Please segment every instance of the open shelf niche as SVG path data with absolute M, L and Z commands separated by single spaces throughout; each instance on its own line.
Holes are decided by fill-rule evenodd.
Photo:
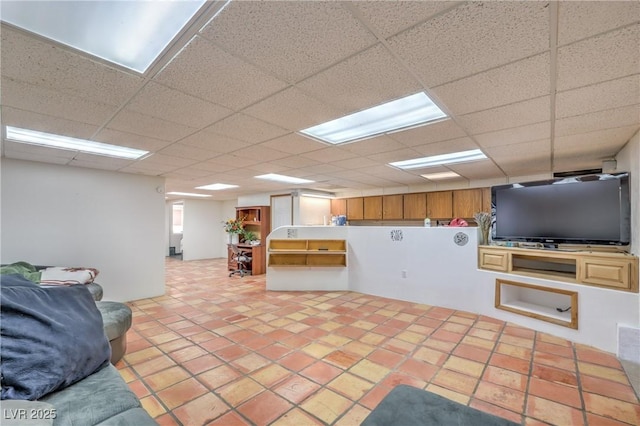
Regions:
M 505 280 L 497 279 L 495 287 L 495 308 L 545 321 L 578 330 L 578 292 L 570 291 Z
M 346 240 L 304 239 L 275 239 L 270 241 L 269 246 L 269 255 L 268 266 L 283 266 L 346 267 Z

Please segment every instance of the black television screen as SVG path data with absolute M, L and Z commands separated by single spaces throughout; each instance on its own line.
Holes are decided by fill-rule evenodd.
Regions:
M 630 244 L 630 208 L 629 174 L 625 173 L 599 174 L 496 186 L 492 187 L 492 239 L 499 240 L 537 242 L 549 245 L 566 244 L 592 244 L 625 245 Z

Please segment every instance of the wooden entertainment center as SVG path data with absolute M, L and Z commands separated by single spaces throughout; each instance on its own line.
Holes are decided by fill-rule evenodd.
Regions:
M 485 270 L 510 274 L 515 279 L 519 276 L 541 278 L 555 281 L 579 284 L 627 292 L 638 293 L 638 257 L 626 253 L 616 252 L 579 250 L 574 251 L 494 246 L 479 246 L 478 259 L 478 267 Z M 497 278 L 495 282 L 495 308 L 564 326 L 578 330 L 578 289 L 574 290 L 560 289 L 555 286 L 538 285 Z
M 590 251 L 572 251 L 495 246 L 479 246 L 479 268 L 489 270 L 518 275 L 530 276 L 580 284 L 596 286 L 638 293 L 638 258 L 627 253 Z

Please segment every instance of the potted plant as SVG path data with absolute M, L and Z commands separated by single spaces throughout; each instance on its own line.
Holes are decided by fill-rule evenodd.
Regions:
M 249 243 L 249 244 L 257 239 L 257 235 L 252 231 L 251 230 L 243 229 L 242 233 L 241 234 L 243 242 Z
M 243 222 L 244 218 L 231 218 L 223 222 L 223 227 L 225 231 L 229 234 L 229 244 L 238 244 L 240 235 L 244 230 L 243 226 Z

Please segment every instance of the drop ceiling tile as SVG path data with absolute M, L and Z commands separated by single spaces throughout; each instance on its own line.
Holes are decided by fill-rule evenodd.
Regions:
M 562 118 L 581 115 L 588 113 L 636 104 L 640 103 L 640 75 L 634 75 L 628 77 L 617 79 L 558 93 L 556 97 L 556 118 Z
M 510 145 L 542 139 L 546 137 L 548 138 L 551 132 L 550 126 L 550 122 L 543 122 L 534 124 L 503 130 L 476 135 L 474 137 L 483 149 L 498 146 Z
M 78 153 L 75 157 L 69 164 L 71 166 L 83 167 L 95 169 L 108 170 L 113 170 L 111 171 L 119 170 L 134 163 L 134 161 L 130 160 L 94 155 L 82 153 Z
M 365 168 L 373 166 L 378 164 L 378 163 L 368 158 L 364 157 L 357 157 L 349 159 L 334 161 L 332 164 L 338 167 L 351 170 Z
M 405 148 L 405 146 L 399 142 L 386 135 L 381 135 L 376 137 L 340 145 L 341 149 L 349 152 L 355 155 L 366 156 L 392 151 Z
M 561 91 L 588 85 L 640 73 L 640 56 L 637 51 L 640 44 L 640 23 L 598 36 L 587 39 L 558 49 L 558 70 L 557 89 Z
M 119 170 L 122 172 L 141 174 L 151 176 L 160 176 L 171 171 L 175 170 L 177 167 L 167 164 L 151 164 L 140 162 L 136 162 Z
M 293 86 L 267 98 L 242 111 L 246 114 L 277 125 L 281 127 L 292 131 L 296 131 L 340 117 L 342 113 L 336 109 L 327 105 L 308 95 Z
M 185 145 L 222 153 L 227 153 L 232 152 L 250 145 L 249 143 L 208 131 L 205 129 L 180 140 L 180 143 Z
M 419 83 L 388 51 L 383 45 L 377 44 L 369 49 L 343 61 L 330 68 L 311 77 L 297 84 L 299 88 L 330 105 L 337 107 L 342 113 L 336 114 L 333 118 L 374 106 L 422 91 L 422 87 Z
M 451 119 L 446 119 L 441 121 L 426 125 L 398 132 L 394 133 L 388 134 L 389 137 L 409 147 L 421 145 L 458 138 L 466 135 L 464 130 Z
M 427 144 L 413 147 L 421 156 L 430 156 L 476 149 L 478 148 L 477 144 L 471 139 L 466 137 L 451 140 Z
M 251 166 L 251 168 L 257 172 L 259 172 L 255 174 L 267 174 L 269 173 L 288 174 L 285 172 L 291 168 L 286 166 L 275 164 L 273 160 L 269 162 L 259 163 Z
M 200 37 L 196 37 L 172 59 L 154 79 L 158 82 L 174 88 L 186 93 L 235 110 L 243 108 L 259 100 L 284 88 L 285 83 L 265 73 L 254 66 L 228 53 Z
M 251 156 L 252 157 L 244 156 L 237 156 L 233 154 L 224 154 L 213 158 L 202 163 L 226 165 L 226 164 L 233 165 L 233 168 L 239 168 L 246 167 L 262 162 L 259 158 Z
M 550 120 L 550 98 L 546 96 L 479 112 L 464 115 L 457 117 L 458 122 L 471 134 L 478 134 L 548 121 Z
M 551 145 L 550 140 L 548 138 L 538 140 L 492 147 L 485 149 L 488 156 L 499 164 L 500 164 L 504 161 L 517 160 L 523 158 L 550 158 L 551 152 Z
M 181 176 L 180 180 L 181 179 L 190 180 L 200 178 L 207 178 L 212 175 L 212 171 L 205 170 L 198 168 L 199 164 L 196 164 L 182 168 L 176 170 L 167 174 L 167 177 Z
M 296 133 L 291 133 L 281 137 L 275 138 L 260 144 L 260 145 L 291 154 L 299 154 L 326 148 L 326 144 L 314 140 L 300 135 Z
M 389 2 L 385 1 L 371 2 L 363 2 L 348 3 L 369 25 L 381 38 L 386 38 L 424 21 L 449 8 L 456 7 L 457 3 L 449 2 L 421 1 L 397 1 Z
M 372 160 L 376 161 L 380 163 L 387 163 L 406 160 L 423 157 L 424 156 L 414 149 L 409 148 L 405 148 L 394 151 L 376 154 L 371 155 L 367 156 Z
M 311 165 L 299 171 L 302 177 L 316 174 L 331 174 L 335 172 L 341 171 L 345 169 L 333 165 L 325 163 L 319 163 L 321 164 Z M 300 176 L 295 174 L 295 171 L 291 171 L 293 172 L 292 176 Z
M 208 174 L 217 173 L 224 173 L 237 167 L 233 164 L 216 162 L 215 163 L 207 160 L 187 167 L 195 170 L 200 170 Z
M 202 29 L 201 34 L 230 52 L 240 55 L 288 82 L 294 83 L 327 67 L 375 43 L 375 37 L 338 2 L 241 2 L 232 2 L 208 25 Z
M 308 158 L 303 157 L 299 155 L 291 156 L 276 160 L 271 161 L 270 164 L 275 164 L 273 165 L 287 167 L 293 169 L 303 168 L 318 165 L 323 163 L 319 161 Z
M 136 164 L 151 165 L 151 166 L 160 165 L 169 165 L 171 166 L 170 170 L 181 168 L 198 163 L 200 161 L 187 158 L 182 158 L 175 156 L 167 155 L 158 153 L 154 153 L 154 154 L 144 158 L 136 162 Z
M 41 114 L 14 108 L 8 106 L 2 105 L 2 124 L 16 127 L 23 128 L 72 137 L 86 139 L 90 138 L 98 129 L 98 126 Z
M 254 145 L 249 147 L 243 148 L 233 152 L 233 156 L 250 157 L 255 158 L 262 162 L 266 162 L 270 161 L 284 158 L 289 156 L 289 154 L 267 147 L 259 145 Z
M 432 87 L 534 55 L 548 50 L 548 10 L 545 2 L 474 2 L 465 4 L 388 39 L 389 44 L 419 77 L 426 86 Z M 428 40 L 428 49 L 424 43 Z
M 52 163 L 60 164 L 64 164 L 69 162 L 78 154 L 77 151 L 66 150 L 28 144 L 18 143 L 6 140 L 3 140 L 2 146 L 4 155 L 9 158 L 12 158 L 28 160 L 50 162 L 45 160 L 50 158 Z
M 550 94 L 550 82 L 549 54 L 541 54 L 463 79 L 437 87 L 432 90 L 440 101 L 452 114 L 457 115 L 480 111 L 539 97 Z
M 602 130 L 586 133 L 557 137 L 554 144 L 554 155 L 562 156 L 566 154 L 574 154 L 577 156 L 583 156 L 590 154 L 597 157 L 601 160 L 605 157 L 613 157 L 630 139 L 638 130 L 638 126 L 627 126 L 618 128 Z
M 204 149 L 179 143 L 175 143 L 158 151 L 159 154 L 182 158 L 187 159 L 198 160 L 202 161 L 210 159 L 221 154 L 220 152 Z
M 468 179 L 472 180 L 476 180 L 505 177 L 505 174 L 491 160 L 482 160 L 480 161 L 457 164 L 453 164 L 448 166 L 451 170 Z
M 326 148 L 319 150 L 300 154 L 300 156 L 304 157 L 324 163 L 331 163 L 342 160 L 351 159 L 357 157 L 357 155 L 347 150 L 340 147 L 326 147 Z
M 560 2 L 558 8 L 558 44 L 563 45 L 636 22 L 640 20 L 640 3 L 636 1 L 608 1 L 604 2 L 592 1 L 581 1 Z
M 143 136 L 151 137 L 157 139 L 169 141 L 176 141 L 196 131 L 196 129 L 191 127 L 186 126 L 136 112 L 126 108 L 118 113 L 107 125 L 108 128 Z
M 117 107 L 104 103 L 89 100 L 47 88 L 13 80 L 8 78 L 2 78 L 2 105 L 55 117 L 96 125 L 101 125 L 117 111 Z
M 202 128 L 232 114 L 232 110 L 226 108 L 154 82 L 150 82 L 126 105 L 130 110 L 172 122 L 195 128 Z
M 253 144 L 255 144 L 287 134 L 290 132 L 282 128 L 250 116 L 245 114 L 237 113 L 218 122 L 211 126 L 207 127 L 206 131 L 226 136 Z
M 2 76 L 63 92 L 70 95 L 113 105 L 120 105 L 133 95 L 142 85 L 144 81 L 142 77 L 102 64 L 82 55 L 27 35 L 3 25 L 2 32 L 1 54 L 2 58 Z
M 106 143 L 123 146 L 155 152 L 171 144 L 171 142 L 133 134 L 112 129 L 104 128 L 97 133 L 91 140 Z
M 586 133 L 603 129 L 622 127 L 633 125 L 640 129 L 640 104 L 609 110 L 596 112 L 568 118 L 562 119 L 556 121 L 556 136 L 558 137 L 576 134 Z
M 527 178 L 520 180 L 516 177 L 524 176 L 544 174 L 551 172 L 551 163 L 548 156 L 541 156 L 538 158 L 522 158 L 510 160 L 506 160 L 499 163 L 500 168 L 514 181 L 520 181 L 520 182 L 533 180 Z

